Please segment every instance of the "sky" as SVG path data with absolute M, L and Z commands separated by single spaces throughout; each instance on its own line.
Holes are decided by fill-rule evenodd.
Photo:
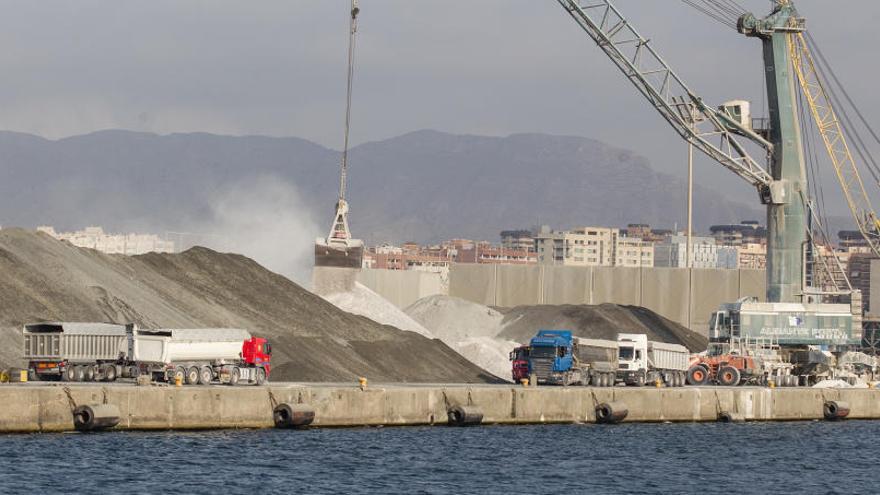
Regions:
M 339 150 L 342 141 L 349 0 L 126 0 L 42 0 L 38 2 L 4 1 L 0 25 L 0 128 L 57 138 L 111 128 L 167 133 L 198 131 L 235 135 L 254 134 L 302 137 Z M 456 133 L 495 135 L 530 132 L 585 136 L 630 149 L 650 159 L 654 169 L 682 176 L 686 173 L 686 147 L 554 0 L 362 0 L 351 139 L 357 144 L 427 128 Z M 763 100 L 760 44 L 716 23 L 677 0 L 621 0 L 616 4 L 690 86 L 711 103 L 745 97 L 760 107 Z M 813 34 L 866 116 L 880 128 L 880 103 L 876 97 L 880 4 L 875 0 L 801 0 L 797 3 Z M 733 198 L 754 202 L 754 190 L 702 157 L 697 162 L 696 182 L 720 189 Z M 738 0 L 760 15 L 770 10 L 768 0 Z

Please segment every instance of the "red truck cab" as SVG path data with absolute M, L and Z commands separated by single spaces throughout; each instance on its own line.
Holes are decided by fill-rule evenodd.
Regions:
M 524 345 L 515 348 L 514 350 L 510 352 L 509 358 L 512 363 L 512 378 L 515 383 L 520 383 L 521 380 L 529 377 L 529 360 L 529 346 Z
M 266 338 L 253 337 L 243 342 L 242 353 L 242 359 L 249 365 L 256 367 L 264 367 L 267 378 L 270 373 L 271 354 L 272 352 L 271 346 Z

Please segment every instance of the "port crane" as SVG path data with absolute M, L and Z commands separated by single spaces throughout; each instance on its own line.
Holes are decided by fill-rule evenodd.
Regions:
M 849 304 L 826 304 L 823 293 L 808 285 L 807 260 L 811 255 L 817 221 L 809 196 L 796 84 L 804 92 L 856 222 L 873 249 L 880 256 L 880 226 L 830 100 L 819 77 L 805 39 L 806 23 L 796 10 L 792 0 L 775 0 L 772 12 L 762 19 L 744 11 L 732 0 L 685 0 L 746 36 L 762 41 L 769 114 L 767 126 L 754 126 L 748 101 L 735 100 L 713 107 L 690 88 L 614 4 L 613 0 L 556 0 L 681 137 L 757 189 L 760 200 L 767 208 L 768 247 L 766 304 L 747 299 L 724 305 L 713 316 L 709 336 L 766 339 L 793 346 L 820 345 L 843 348 L 858 344 L 861 338 L 861 298 L 858 291 L 848 290 Z
M 341 160 L 339 190 L 338 198 L 335 207 L 334 219 L 327 237 L 316 239 L 315 248 L 315 266 L 322 267 L 361 268 L 363 259 L 363 241 L 352 237 L 348 221 L 349 205 L 346 199 L 349 153 L 349 141 L 351 117 L 352 91 L 354 71 L 355 44 L 358 25 L 358 15 L 360 11 L 358 0 L 351 0 L 349 35 L 347 84 L 343 150 Z

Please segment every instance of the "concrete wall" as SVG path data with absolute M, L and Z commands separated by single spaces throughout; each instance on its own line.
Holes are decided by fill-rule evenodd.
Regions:
M 450 269 L 448 283 L 433 273 L 410 271 L 365 269 L 358 273 L 357 280 L 402 309 L 423 297 L 438 294 L 446 294 L 489 306 L 510 307 L 521 305 L 597 304 L 608 303 L 643 306 L 705 335 L 710 314 L 723 302 L 731 302 L 743 296 L 754 296 L 763 301 L 765 290 L 765 274 L 763 270 L 748 270 L 660 268 L 586 267 L 456 264 Z
M 358 272 L 357 281 L 381 295 L 399 308 L 404 308 L 417 300 L 431 295 L 448 293 L 439 274 L 433 273 L 405 270 L 363 269 Z
M 709 316 L 722 302 L 731 302 L 743 296 L 755 296 L 763 300 L 765 289 L 765 276 L 762 270 L 689 269 L 669 268 L 579 267 L 490 265 L 458 264 L 450 269 L 449 295 L 490 306 L 509 307 L 520 305 L 594 304 L 609 303 L 643 306 L 701 333 L 706 333 Z
M 483 423 L 513 424 L 595 422 L 595 406 L 604 402 L 623 401 L 629 409 L 626 422 L 699 421 L 717 421 L 721 412 L 737 413 L 745 419 L 771 421 L 823 419 L 823 403 L 828 400 L 844 400 L 851 406 L 850 419 L 880 419 L 880 392 L 876 389 L 774 389 L 754 387 L 621 388 L 456 386 L 370 386 L 365 391 L 352 386 L 282 385 L 261 387 L 206 387 L 62 386 L 0 385 L 0 433 L 66 431 L 73 429 L 72 411 L 78 404 L 114 404 L 120 411 L 119 429 L 272 428 L 272 408 L 279 403 L 306 403 L 315 410 L 314 426 L 406 425 L 446 424 L 448 408 L 458 405 L 476 406 L 484 413 Z

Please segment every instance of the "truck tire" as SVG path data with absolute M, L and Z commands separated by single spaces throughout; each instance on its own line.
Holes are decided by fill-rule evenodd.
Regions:
M 237 385 L 240 380 L 241 376 L 241 372 L 239 368 L 237 367 L 233 367 L 230 372 L 229 385 L 233 386 Z
M 688 370 L 687 375 L 687 381 L 689 385 L 696 386 L 700 386 L 704 385 L 708 382 L 709 378 L 709 374 L 707 369 L 701 365 L 694 365 Z
M 581 373 L 581 386 L 582 386 L 586 387 L 590 385 L 590 375 L 588 371 L 586 370 L 582 370 Z
M 635 380 L 635 386 L 640 387 L 644 387 L 646 384 L 646 375 L 642 372 L 640 372 L 637 376 Z
M 66 382 L 71 382 L 76 381 L 76 375 L 74 366 L 69 366 L 64 369 L 62 379 Z
M 84 367 L 84 381 L 86 381 L 90 382 L 95 381 L 95 380 L 97 373 L 96 368 L 93 366 L 88 366 Z
M 717 379 L 719 384 L 723 386 L 736 386 L 739 384 L 741 376 L 740 372 L 737 368 L 730 366 L 724 366 L 719 370 Z
M 111 365 L 106 365 L 102 373 L 105 382 L 114 382 L 117 378 L 117 370 L 115 365 L 109 364 Z
M 199 383 L 202 385 L 210 385 L 213 380 L 213 372 L 211 368 L 207 366 L 203 366 L 199 371 Z
M 616 377 L 615 373 L 608 373 L 607 376 L 607 386 L 610 387 L 614 387 L 616 383 Z
M 264 368 L 258 368 L 256 371 L 256 375 L 255 382 L 257 386 L 261 386 L 265 384 L 267 379 L 267 377 L 266 372 Z
M 679 371 L 678 374 L 679 381 L 678 382 L 678 386 L 680 387 L 684 387 L 686 382 L 686 373 L 682 371 Z
M 85 367 L 81 366 L 75 366 L 74 369 L 75 382 L 82 382 L 85 380 L 86 372 Z
M 194 385 L 198 384 L 199 380 L 200 371 L 198 367 L 192 366 L 186 370 L 185 381 L 186 385 Z

